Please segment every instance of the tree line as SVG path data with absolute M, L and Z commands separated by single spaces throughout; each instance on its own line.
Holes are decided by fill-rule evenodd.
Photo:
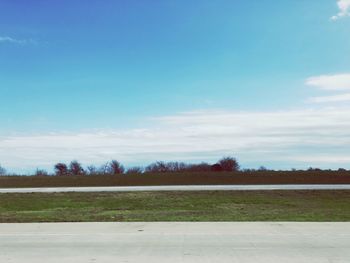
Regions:
M 239 164 L 235 157 L 223 157 L 215 163 L 211 164 L 204 162 L 193 164 L 189 164 L 182 162 L 172 162 L 158 161 L 150 164 L 144 167 L 137 166 L 126 168 L 119 162 L 115 159 L 100 166 L 91 165 L 84 168 L 81 163 L 75 160 L 70 162 L 69 164 L 63 163 L 58 163 L 54 165 L 54 172 L 50 173 L 42 169 L 37 169 L 33 175 L 40 176 L 48 176 L 52 175 L 57 176 L 73 176 L 96 175 L 110 175 L 133 174 L 162 173 L 182 173 L 205 172 L 239 172 L 243 173 L 268 172 L 288 172 L 279 170 L 279 171 L 268 169 L 262 165 L 257 169 L 241 169 Z M 290 169 L 290 172 L 310 172 L 314 173 L 327 172 L 335 171 L 330 169 L 326 170 L 311 167 L 305 170 Z M 0 176 L 9 175 L 4 167 L 0 166 Z M 342 173 L 350 171 L 340 167 L 337 171 Z
M 165 173 L 174 172 L 178 173 L 185 172 L 211 172 L 209 171 L 219 172 L 223 171 L 230 172 L 234 172 L 239 171 L 240 167 L 238 161 L 232 157 L 224 157 L 214 164 L 203 162 L 196 164 L 189 164 L 182 162 L 170 162 L 158 161 L 150 164 L 145 167 L 136 166 L 128 168 L 125 168 L 118 160 L 113 160 L 97 167 L 98 166 L 91 165 L 84 168 L 81 163 L 75 160 L 68 164 L 64 163 L 58 163 L 54 165 L 54 174 L 49 174 L 46 170 L 40 169 L 36 169 L 35 175 L 40 176 L 56 175 L 57 176 L 73 176 L 96 175 L 109 175 L 132 174 L 155 173 Z M 0 175 L 7 175 L 5 168 L 0 166 Z

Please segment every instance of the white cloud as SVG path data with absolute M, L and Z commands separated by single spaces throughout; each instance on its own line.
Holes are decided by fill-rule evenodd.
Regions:
M 305 83 L 307 85 L 316 87 L 325 90 L 350 90 L 350 73 L 343 73 L 345 74 L 324 75 L 316 76 L 308 78 Z
M 304 162 L 315 163 L 328 163 L 339 164 L 350 163 L 350 154 L 340 155 L 321 154 L 317 156 L 303 155 L 301 155 L 297 157 L 294 158 L 294 162 L 296 160 Z
M 34 44 L 35 42 L 34 40 L 30 39 L 16 39 L 11 37 L 5 36 L 0 36 L 0 43 L 10 43 L 23 45 L 26 44 Z
M 323 96 L 313 97 L 308 100 L 309 102 L 314 103 L 320 103 L 337 102 L 346 102 L 350 101 L 350 93 L 346 93 L 346 94 L 333 95 L 329 96 Z
M 225 155 L 234 155 L 246 166 L 254 166 L 258 164 L 271 165 L 276 168 L 283 168 L 317 166 L 326 168 L 339 166 L 350 167 L 350 106 L 342 106 L 338 102 L 350 101 L 350 93 L 309 98 L 309 102 L 317 103 L 336 102 L 335 107 L 330 107 L 261 112 L 253 111 L 194 111 L 151 119 L 151 128 L 132 129 L 124 131 L 106 131 L 78 133 L 58 133 L 31 135 L 0 136 L 0 162 L 10 170 L 33 169 L 40 167 L 51 169 L 54 163 L 61 161 L 67 162 L 74 159 L 78 159 L 84 164 L 100 164 L 111 159 L 117 159 L 128 165 L 139 164 L 146 164 L 156 160 L 205 161 L 214 161 Z M 326 90 L 334 91 L 350 89 L 350 74 L 337 74 L 311 77 L 305 83 Z
M 349 16 L 350 16 L 350 0 L 339 0 L 337 1 L 337 5 L 339 9 L 339 10 L 338 14 L 331 17 L 331 20 L 337 20 L 344 17 Z
M 77 159 L 86 164 L 94 163 L 99 164 L 111 159 L 115 158 L 127 164 L 142 164 L 157 160 L 215 160 L 224 155 L 235 155 L 244 164 L 266 164 L 274 162 L 297 166 L 322 165 L 327 167 L 332 163 L 345 165 L 349 162 L 341 162 L 350 156 L 350 107 L 337 108 L 310 109 L 270 112 L 203 111 L 191 112 L 153 119 L 154 123 L 153 128 L 123 131 L 103 131 L 99 132 L 67 134 L 62 133 L 31 136 L 12 136 L 0 137 L 0 159 L 3 166 L 14 169 L 39 167 L 50 168 L 56 162 Z M 339 160 L 330 159 L 328 163 L 324 162 L 325 154 L 340 156 Z M 306 157 L 300 160 L 300 156 L 308 156 L 310 163 Z

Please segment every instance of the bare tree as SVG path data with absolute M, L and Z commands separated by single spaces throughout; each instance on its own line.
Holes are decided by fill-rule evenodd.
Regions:
M 5 168 L 3 168 L 0 164 L 0 176 L 3 176 L 7 174 L 5 173 L 7 173 Z
M 126 174 L 141 174 L 143 170 L 141 167 L 136 166 L 134 167 L 129 168 L 126 170 Z
M 90 175 L 105 175 L 112 174 L 112 170 L 109 162 L 106 163 L 98 167 L 91 165 L 87 167 L 87 173 Z
M 211 165 L 207 163 L 203 162 L 198 164 L 193 164 L 187 165 L 186 171 L 193 172 L 206 172 L 211 171 Z
M 112 160 L 109 165 L 110 171 L 111 174 L 115 175 L 119 174 L 123 174 L 125 170 L 123 166 L 124 165 L 121 165 L 118 161 L 114 160 Z
M 97 167 L 93 165 L 89 165 L 88 167 L 87 165 L 87 174 L 91 175 L 95 175 L 98 174 L 98 169 Z
M 97 174 L 102 175 L 107 175 L 111 173 L 110 170 L 110 164 L 111 163 L 107 162 L 106 163 L 100 166 L 97 170 Z
M 169 162 L 165 164 L 167 168 L 167 171 L 172 172 L 182 172 L 186 170 L 187 169 L 187 165 L 185 163 L 181 162 Z
M 145 172 L 152 173 L 164 173 L 169 171 L 168 167 L 166 163 L 162 161 L 158 161 L 149 165 L 145 168 Z
M 258 171 L 267 171 L 268 169 L 264 166 L 260 166 L 258 169 Z
M 69 173 L 67 165 L 63 163 L 58 163 L 54 166 L 55 172 L 55 174 L 59 176 L 64 176 L 69 175 Z
M 225 157 L 221 159 L 220 159 L 218 163 L 221 167 L 223 171 L 238 171 L 240 167 L 236 159 L 231 157 Z
M 211 166 L 211 171 L 218 172 L 224 171 L 223 170 L 222 166 L 218 163 L 214 164 Z
M 318 172 L 323 171 L 319 168 L 317 168 L 309 167 L 307 171 L 314 172 Z M 266 167 L 265 170 L 267 170 Z
M 84 169 L 83 169 L 81 164 L 77 161 L 72 161 L 69 166 L 69 172 L 73 175 L 77 176 L 78 175 L 84 175 L 85 173 Z
M 35 176 L 48 176 L 48 172 L 42 169 L 37 169 L 35 173 Z

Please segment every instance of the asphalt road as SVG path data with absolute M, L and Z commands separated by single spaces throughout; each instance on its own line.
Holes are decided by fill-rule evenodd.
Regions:
M 91 263 L 140 262 L 165 263 L 192 262 L 249 263 L 271 263 L 275 262 L 292 263 L 346 263 L 350 262 L 350 223 L 282 223 L 238 222 L 204 223 L 170 222 L 168 223 L 67 223 L 21 224 L 0 224 L 0 263 L 7 263 L 63 263 Z
M 350 184 L 336 184 L 332 185 L 322 184 L 318 185 L 314 184 L 309 184 L 307 185 L 191 185 L 157 186 L 130 186 L 96 187 L 52 187 L 30 188 L 0 188 L 0 193 L 43 193 L 66 192 L 121 192 L 154 191 L 198 191 L 221 190 L 229 191 L 236 190 L 305 190 L 350 190 Z

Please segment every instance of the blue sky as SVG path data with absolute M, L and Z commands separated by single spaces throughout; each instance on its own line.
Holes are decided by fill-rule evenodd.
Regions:
M 85 164 L 101 162 L 117 158 L 128 165 L 141 164 L 160 159 L 192 161 L 202 160 L 213 161 L 224 155 L 235 155 L 246 168 L 264 165 L 274 168 L 321 166 L 333 168 L 342 166 L 350 168 L 350 121 L 348 104 L 350 100 L 350 0 L 276 1 L 272 0 L 252 1 L 210 0 L 144 1 L 40 1 L 0 0 L 0 163 L 13 171 L 27 171 L 40 167 L 49 168 L 57 161 L 81 160 Z

